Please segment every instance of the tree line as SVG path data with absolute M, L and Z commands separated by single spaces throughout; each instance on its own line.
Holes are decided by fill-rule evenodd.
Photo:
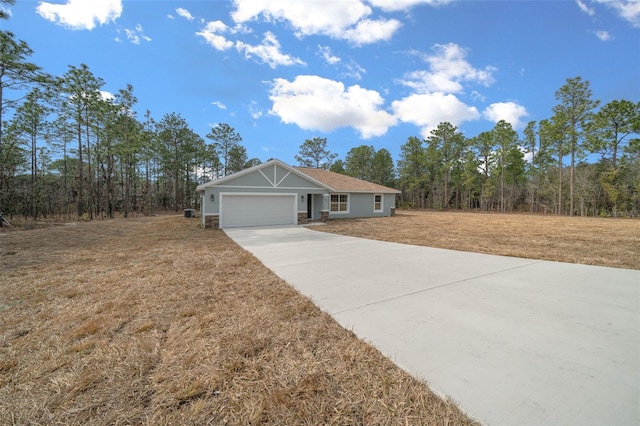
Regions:
M 217 124 L 206 136 L 208 143 L 191 129 L 180 113 L 168 113 L 156 122 L 148 110 L 140 120 L 134 111 L 137 101 L 132 86 L 128 85 L 113 96 L 105 96 L 101 90 L 106 82 L 93 74 L 87 65 L 71 66 L 63 76 L 52 76 L 28 59 L 33 53 L 28 44 L 10 32 L 2 31 L 0 37 L 0 210 L 9 216 L 18 215 L 35 218 L 57 216 L 85 218 L 112 217 L 118 212 L 127 217 L 130 213 L 151 214 L 159 210 L 177 210 L 195 205 L 195 185 L 259 163 L 258 159 L 248 159 L 240 134 L 226 123 Z
M 351 149 L 343 160 L 331 156 L 320 140 L 316 141 L 317 151 L 314 156 L 331 170 L 402 190 L 398 207 L 412 208 L 453 209 L 506 212 L 521 211 L 550 214 L 594 216 L 637 216 L 640 211 L 640 132 L 640 104 L 625 100 L 614 100 L 598 109 L 600 102 L 593 100 L 589 82 L 577 77 L 569 79 L 555 94 L 558 104 L 553 108 L 551 118 L 528 122 L 521 138 L 507 121 L 499 121 L 493 129 L 468 138 L 449 122 L 440 123 L 425 139 L 410 137 L 400 148 L 399 158 L 395 168 L 387 150 L 364 145 Z
M 133 109 L 137 102 L 131 84 L 106 99 L 100 91 L 105 82 L 94 75 L 86 65 L 73 66 L 61 77 L 45 76 L 38 67 L 23 61 L 8 62 L 3 55 L 1 66 L 7 71 L 8 65 L 29 70 L 30 74 L 18 70 L 14 75 L 0 72 L 0 93 L 3 114 L 11 110 L 14 114 L 0 126 L 0 208 L 7 214 L 36 218 L 60 215 L 91 219 L 98 217 L 113 217 L 117 211 L 126 217 L 131 213 L 151 214 L 159 210 L 177 210 L 195 205 L 195 185 L 237 171 L 256 163 L 256 159 L 249 160 L 240 135 L 226 123 L 217 124 L 206 136 L 210 144 L 191 129 L 185 119 L 178 113 L 169 113 L 156 122 L 147 110 L 142 120 L 138 120 Z M 7 89 L 23 88 L 25 95 L 17 99 L 6 98 Z M 13 38 L 4 32 L 2 48 L 14 42 Z
M 107 98 L 101 90 L 106 82 L 93 74 L 87 65 L 71 66 L 63 76 L 52 76 L 28 59 L 33 53 L 28 44 L 10 32 L 0 31 L 0 211 L 8 214 L 34 218 L 59 216 L 89 219 L 143 214 L 197 207 L 196 185 L 261 163 L 257 158 L 249 159 L 240 134 L 227 123 L 219 123 L 203 138 L 193 131 L 180 113 L 172 112 L 155 121 L 148 109 L 142 118 L 133 111 L 138 101 L 130 84 Z M 640 104 L 625 100 L 613 101 L 596 111 L 600 102 L 592 100 L 589 82 L 578 77 L 568 80 L 556 93 L 557 103 L 550 118 L 529 123 L 521 136 L 505 121 L 498 122 L 492 130 L 467 138 L 452 123 L 442 123 L 425 139 L 410 137 L 400 148 L 400 157 L 395 165 L 389 150 L 363 145 L 350 149 L 342 160 L 328 150 L 326 138 L 306 139 L 295 158 L 302 167 L 321 167 L 400 190 L 399 207 L 496 211 L 524 211 L 574 215 L 637 215 L 640 205 L 640 142 L 636 137 L 640 132 Z

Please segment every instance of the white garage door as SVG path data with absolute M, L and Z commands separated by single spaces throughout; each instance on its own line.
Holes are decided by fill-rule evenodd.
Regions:
M 296 223 L 296 196 L 292 194 L 283 195 L 281 194 L 253 194 L 249 195 L 241 194 L 222 194 L 221 197 L 220 228 L 248 226 L 283 225 Z

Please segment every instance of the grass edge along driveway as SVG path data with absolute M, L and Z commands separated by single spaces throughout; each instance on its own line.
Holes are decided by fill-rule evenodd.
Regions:
M 475 424 L 450 401 L 433 394 L 425 383 L 411 377 L 373 348 L 355 337 L 234 243 L 222 231 L 200 230 L 197 221 L 174 216 L 71 224 L 0 235 L 0 424 L 241 424 L 443 424 Z
M 313 227 L 314 230 L 371 239 L 440 248 L 517 257 L 640 270 L 640 219 L 631 219 L 555 216 L 546 215 L 416 211 L 401 210 L 392 218 L 343 219 L 331 220 L 324 226 Z

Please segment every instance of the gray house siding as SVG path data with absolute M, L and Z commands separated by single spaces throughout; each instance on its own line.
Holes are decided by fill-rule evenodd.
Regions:
M 302 177 L 290 172 L 282 167 L 276 166 L 274 167 L 268 167 L 267 170 L 259 170 L 227 181 L 219 185 L 206 188 L 203 193 L 203 205 L 207 214 L 216 214 L 220 212 L 220 192 L 276 193 L 280 192 L 289 194 L 294 193 L 298 193 L 298 211 L 307 211 L 307 203 L 306 199 L 308 194 L 321 194 L 326 193 L 326 189 L 317 186 Z M 322 196 L 320 201 L 317 206 L 322 207 Z M 210 201 L 212 193 L 214 196 L 214 201 Z M 304 194 L 305 199 L 301 200 Z
M 312 203 L 314 207 L 312 218 L 319 219 L 322 206 L 322 195 L 327 190 L 298 175 L 278 165 L 274 165 L 245 174 L 228 179 L 224 178 L 219 185 L 205 188 L 202 193 L 201 206 L 201 222 L 206 225 L 206 215 L 220 215 L 221 193 L 248 193 L 257 194 L 261 193 L 270 194 L 297 194 L 297 213 L 306 214 L 308 206 L 307 201 L 308 196 L 312 194 Z
M 329 219 L 347 218 L 376 217 L 391 216 L 391 208 L 395 208 L 395 204 L 396 194 L 376 194 L 382 196 L 382 210 L 378 212 L 374 211 L 374 193 L 348 193 L 348 212 L 335 212 L 331 211 L 329 214 Z

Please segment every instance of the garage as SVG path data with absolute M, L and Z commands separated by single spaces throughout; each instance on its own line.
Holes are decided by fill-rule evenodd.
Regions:
M 259 226 L 296 224 L 297 208 L 295 194 L 276 194 L 272 193 L 256 194 L 231 194 L 222 192 L 220 195 L 220 228 L 238 227 L 245 226 Z

